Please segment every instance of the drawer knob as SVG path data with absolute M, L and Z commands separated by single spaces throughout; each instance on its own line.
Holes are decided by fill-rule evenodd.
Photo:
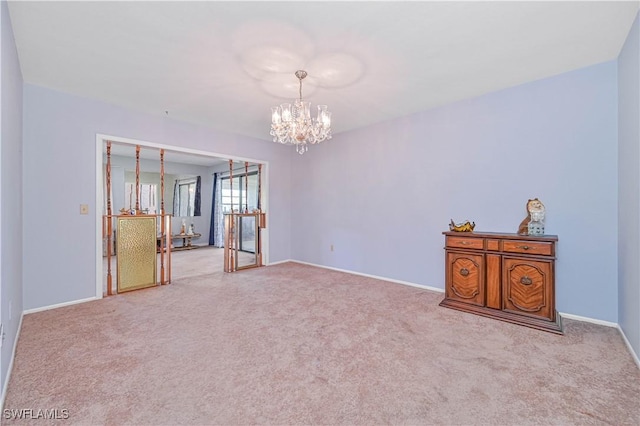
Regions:
M 521 245 L 519 246 L 516 247 L 519 248 L 526 250 L 530 249 L 531 247 L 527 245 Z
M 463 268 L 460 270 L 460 274 L 465 277 L 469 275 L 469 270 L 465 268 Z
M 532 279 L 527 276 L 525 276 L 520 279 L 521 284 L 526 285 L 531 285 L 532 283 Z

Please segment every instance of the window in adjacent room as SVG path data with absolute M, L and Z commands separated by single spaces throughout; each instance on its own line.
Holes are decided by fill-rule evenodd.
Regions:
M 174 209 L 173 213 L 174 217 L 182 217 L 201 216 L 201 194 L 201 181 L 200 176 L 195 176 L 197 177 L 176 180 L 174 188 Z
M 233 203 L 233 209 L 243 213 L 246 209 L 250 212 L 257 208 L 258 192 L 257 188 L 258 178 L 257 172 L 251 172 L 246 175 L 244 174 L 233 177 L 233 194 L 231 190 L 231 180 L 227 177 L 222 177 L 222 212 L 231 212 L 232 201 Z
M 157 214 L 157 184 L 139 184 L 139 209 L 148 214 Z M 125 209 L 130 210 L 135 209 L 136 205 L 136 200 L 135 183 L 131 182 L 127 182 L 125 185 Z

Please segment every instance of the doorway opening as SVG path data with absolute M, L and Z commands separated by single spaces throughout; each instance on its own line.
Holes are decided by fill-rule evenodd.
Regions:
M 114 192 L 121 191 L 118 197 L 124 205 L 122 207 L 114 202 L 113 209 L 115 213 L 126 209 L 126 193 L 127 189 L 126 168 L 132 168 L 136 160 L 136 146 L 140 146 L 140 158 L 141 170 L 153 170 L 153 164 L 159 162 L 160 150 L 164 150 L 165 170 L 173 180 L 165 190 L 171 194 L 164 210 L 168 213 L 185 211 L 185 217 L 175 217 L 171 224 L 176 228 L 175 233 L 179 235 L 181 226 L 185 226 L 198 237 L 192 241 L 197 246 L 214 249 L 209 243 L 213 190 L 212 192 L 213 173 L 220 173 L 228 169 L 229 160 L 240 163 L 248 163 L 262 166 L 262 182 L 261 203 L 264 211 L 268 211 L 269 193 L 269 171 L 268 162 L 262 160 L 232 156 L 223 154 L 108 135 L 97 134 L 96 139 L 96 288 L 96 298 L 102 298 L 106 288 L 102 218 L 106 210 L 106 186 L 105 165 L 107 140 L 111 142 L 111 158 L 118 157 L 115 167 L 122 167 L 118 172 L 121 177 L 116 185 L 112 182 L 111 189 L 112 201 Z M 158 186 L 153 184 L 152 172 L 144 171 L 147 180 L 142 184 L 150 209 L 157 204 L 157 196 Z M 201 212 L 197 217 L 193 191 L 189 192 L 197 174 L 202 178 L 202 189 Z M 268 264 L 269 254 L 268 246 L 269 230 L 264 228 L 262 235 L 262 253 L 264 264 Z M 184 202 L 179 199 L 181 192 L 186 195 Z M 131 194 L 136 192 L 129 188 Z

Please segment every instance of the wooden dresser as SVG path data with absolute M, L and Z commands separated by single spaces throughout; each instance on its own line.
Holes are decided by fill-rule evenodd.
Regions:
M 536 236 L 524 236 L 516 234 L 442 232 L 445 237 L 445 298 L 439 305 L 452 308 L 559 334 L 562 334 L 561 318 L 555 310 L 555 257 L 557 237 L 552 235 Z

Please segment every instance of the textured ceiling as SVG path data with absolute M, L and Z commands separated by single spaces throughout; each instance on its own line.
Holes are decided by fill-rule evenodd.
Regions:
M 310 73 L 302 90 L 314 109 L 317 104 L 327 104 L 333 113 L 334 134 L 616 58 L 638 10 L 639 2 L 226 2 L 8 2 L 24 79 L 31 83 L 159 115 L 167 111 L 172 118 L 203 124 L 219 130 L 269 140 L 270 107 L 296 98 L 298 87 L 294 72 L 301 67 Z

